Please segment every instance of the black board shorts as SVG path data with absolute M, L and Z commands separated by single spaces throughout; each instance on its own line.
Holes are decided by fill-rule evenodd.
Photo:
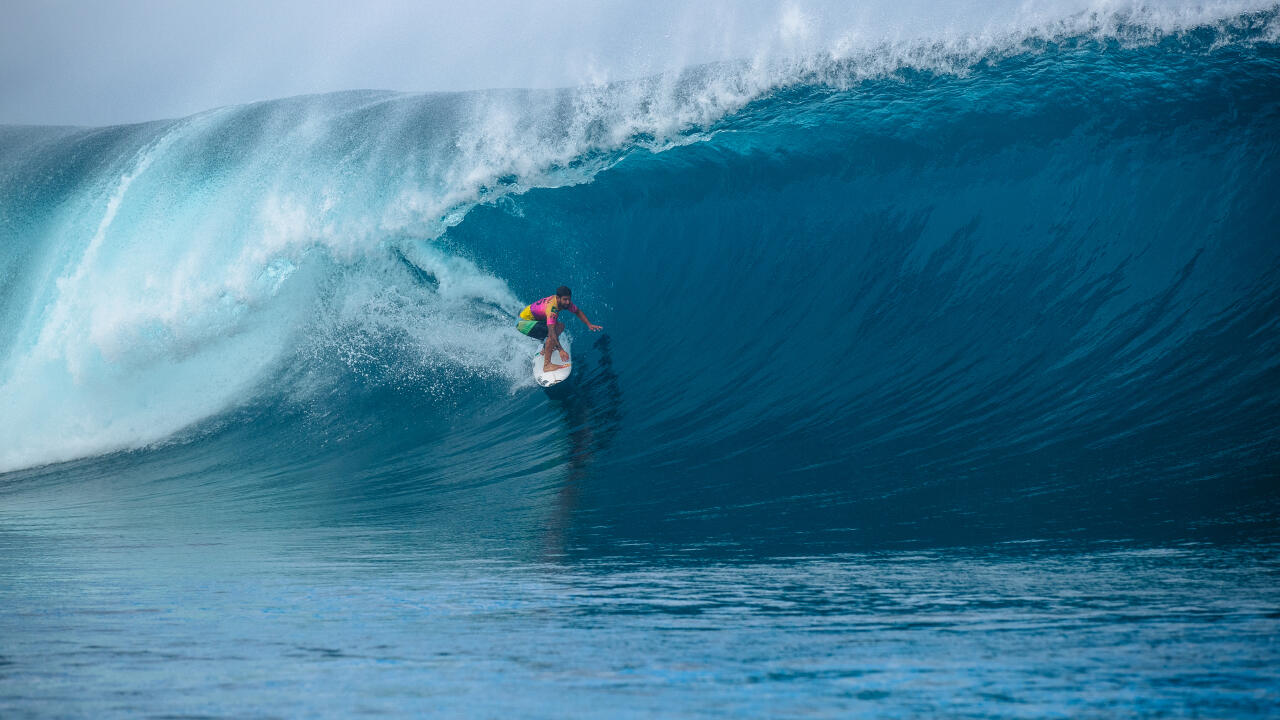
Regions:
M 548 336 L 548 327 L 546 322 L 540 320 L 535 322 L 525 321 L 519 322 L 517 326 L 520 331 L 530 337 L 537 340 L 545 340 Z

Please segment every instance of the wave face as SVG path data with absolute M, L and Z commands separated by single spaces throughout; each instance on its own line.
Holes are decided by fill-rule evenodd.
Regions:
M 1274 534 L 1280 427 L 1280 53 L 1273 10 L 1166 28 L 1133 16 L 1081 18 L 981 44 L 906 43 L 774 64 L 721 63 L 638 81 L 567 90 L 413 95 L 359 91 L 223 108 L 180 120 L 96 129 L 7 127 L 0 138 L 0 478 L 8 492 L 77 487 L 107 476 L 144 496 L 177 487 L 200 512 L 274 524 L 470 510 L 504 524 L 550 511 L 567 547 L 664 541 L 769 547 L 1019 539 L 1061 535 Z M 514 332 L 513 313 L 563 282 L 605 334 L 589 335 L 574 319 L 576 381 L 549 397 L 526 377 L 533 343 Z

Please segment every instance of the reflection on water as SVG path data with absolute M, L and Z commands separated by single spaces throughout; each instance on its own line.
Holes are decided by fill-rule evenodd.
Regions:
M 568 383 L 562 383 L 546 390 L 549 404 L 559 413 L 568 429 L 567 457 L 564 463 L 566 474 L 544 534 L 544 558 L 550 559 L 563 556 L 566 548 L 566 536 L 582 483 L 586 481 L 596 454 L 608 448 L 618 431 L 622 415 L 622 395 L 617 374 L 614 370 L 610 335 L 606 333 L 597 337 L 593 344 L 598 356 L 594 365 L 582 355 L 575 356 L 575 372 Z

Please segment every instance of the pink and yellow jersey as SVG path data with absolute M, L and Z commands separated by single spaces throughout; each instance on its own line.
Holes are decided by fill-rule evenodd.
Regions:
M 528 327 L 538 321 L 544 321 L 550 329 L 557 323 L 558 314 L 562 309 L 576 314 L 578 310 L 575 304 L 571 302 L 564 308 L 558 307 L 558 299 L 556 295 L 552 295 L 543 298 L 525 307 L 519 315 L 521 321 L 528 321 Z M 517 324 L 525 327 L 526 322 L 522 322 Z M 521 332 L 528 332 L 521 326 Z

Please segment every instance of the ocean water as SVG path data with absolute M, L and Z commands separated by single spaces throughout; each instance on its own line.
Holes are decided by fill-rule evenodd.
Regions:
M 652 77 L 564 89 L 415 94 L 361 90 L 220 108 L 186 118 L 104 128 L 0 127 L 0 715 L 7 717 L 344 717 L 368 714 L 498 717 L 1271 717 L 1280 701 L 1280 18 L 1275 7 L 1239 4 L 1213 8 L 1093 10 L 981 34 L 907 38 L 813 53 L 701 65 Z M 563 283 L 603 333 L 569 320 L 576 369 L 570 382 L 545 392 L 527 374 L 534 343 L 514 331 L 514 313 Z

